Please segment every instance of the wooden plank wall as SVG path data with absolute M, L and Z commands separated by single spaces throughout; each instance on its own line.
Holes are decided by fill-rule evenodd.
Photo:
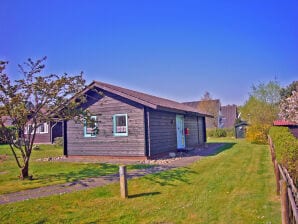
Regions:
M 205 128 L 206 130 L 205 118 L 203 117 L 198 117 L 198 121 L 199 133 L 199 144 L 202 144 L 206 142 L 206 132 Z
M 61 137 L 63 136 L 62 131 L 62 122 L 54 123 L 56 122 L 51 122 L 51 126 L 49 126 L 49 133 L 51 129 L 51 127 L 53 127 L 52 130 L 52 137 L 51 142 L 53 143 L 56 137 Z
M 51 143 L 50 134 L 50 129 L 48 133 L 41 133 L 43 134 L 38 133 L 36 134 L 34 142 L 36 144 L 44 143 L 47 144 Z
M 48 133 L 36 133 L 35 139 L 34 142 L 36 144 L 49 144 L 51 143 L 51 139 L 50 128 L 51 127 L 49 123 L 48 125 Z
M 113 94 L 107 92 L 103 92 L 105 96 L 101 96 L 93 92 L 94 93 L 89 93 L 91 97 L 88 100 L 88 107 L 90 112 L 94 115 L 96 115 L 99 122 L 99 134 L 95 137 L 84 137 L 84 133 L 83 124 L 72 120 L 67 122 L 67 143 L 68 155 L 109 156 L 145 156 L 145 150 L 144 108 L 140 105 Z M 113 136 L 113 114 L 128 114 L 128 136 Z
M 189 128 L 189 135 L 185 135 L 186 139 L 186 147 L 194 147 L 198 145 L 199 143 L 199 133 L 198 118 L 199 117 L 195 116 L 186 115 L 184 121 L 185 119 L 185 128 Z
M 150 156 L 152 156 L 161 153 L 166 152 L 177 149 L 176 123 L 176 114 L 174 113 L 165 112 L 161 111 L 149 110 L 149 117 L 150 147 Z

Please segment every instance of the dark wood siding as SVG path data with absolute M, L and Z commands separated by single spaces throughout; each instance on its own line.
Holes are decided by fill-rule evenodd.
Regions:
M 198 121 L 199 133 L 199 144 L 202 144 L 206 142 L 206 128 L 205 117 L 198 117 Z
M 149 110 L 149 121 L 150 151 L 150 156 L 169 151 L 177 149 L 176 123 L 175 121 L 176 119 L 176 115 L 175 113 L 171 113 L 159 111 Z
M 186 147 L 193 147 L 199 144 L 199 136 L 198 121 L 198 117 L 196 116 L 185 116 L 184 120 L 185 124 L 184 126 L 189 129 L 189 134 L 184 136 L 186 137 Z
M 97 116 L 99 133 L 96 137 L 84 137 L 84 131 L 83 124 L 72 120 L 67 122 L 67 143 L 68 155 L 86 155 L 93 156 L 91 155 L 108 156 L 145 156 L 145 141 L 144 118 L 144 110 L 143 106 L 113 94 L 104 91 L 104 96 L 99 96 L 98 94 L 88 93 L 93 96 L 88 99 L 88 109 L 92 114 Z M 113 114 L 128 114 L 128 136 L 114 136 L 113 131 Z
M 289 128 L 292 134 L 297 138 L 298 138 L 298 126 L 290 126 Z
M 55 138 L 60 137 L 62 137 L 63 136 L 62 131 L 62 122 L 56 122 L 58 123 L 53 122 L 51 123 L 52 135 L 52 140 L 51 138 L 52 143 L 54 142 Z
M 51 143 L 50 132 L 50 131 L 49 129 L 48 133 L 41 133 L 43 134 L 37 133 L 35 137 L 34 143 L 38 144 L 40 143 L 44 143 L 48 144 Z M 50 126 L 48 127 L 50 128 Z
M 34 141 L 35 144 L 39 144 L 41 143 L 48 144 L 52 143 L 51 141 L 51 137 L 50 130 L 51 126 L 52 125 L 48 124 L 48 133 L 36 133 Z

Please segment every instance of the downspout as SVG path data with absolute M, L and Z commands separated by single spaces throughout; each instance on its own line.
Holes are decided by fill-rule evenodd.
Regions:
M 65 119 L 62 124 L 63 126 L 63 147 L 64 155 L 67 156 L 68 156 L 67 140 L 67 122 Z
M 55 122 L 55 123 L 52 127 L 51 125 L 50 135 L 52 145 L 53 143 L 54 142 L 52 137 L 53 135 L 52 131 L 53 133 L 53 129 L 57 124 L 57 122 Z
M 151 154 L 150 149 L 150 133 L 149 116 L 149 110 L 148 112 L 147 107 L 144 107 L 144 120 L 145 136 L 145 156 L 150 158 Z

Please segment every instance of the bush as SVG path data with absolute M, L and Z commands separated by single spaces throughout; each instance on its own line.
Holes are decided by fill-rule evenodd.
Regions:
M 287 127 L 272 127 L 269 132 L 269 134 L 271 137 L 274 145 L 276 157 L 277 161 L 285 167 L 289 172 L 294 181 L 297 183 L 298 179 L 298 139 L 291 133 Z
M 207 129 L 207 136 L 210 137 L 226 137 L 228 136 L 227 132 L 228 133 L 230 134 L 231 130 L 230 129 Z M 229 137 L 231 137 L 230 135 Z M 229 133 L 228 131 L 229 130 Z
M 54 145 L 57 147 L 63 147 L 64 142 L 63 137 L 56 137 L 54 140 Z
M 267 138 L 269 131 L 269 130 L 271 126 L 269 125 L 251 125 L 247 127 L 246 134 L 246 139 L 250 142 L 256 144 L 266 144 L 268 143 Z
M 227 129 L 223 129 L 226 131 L 227 137 L 235 137 L 235 128 L 225 128 Z
M 5 144 L 9 143 L 7 137 L 5 136 L 13 136 L 13 139 L 15 139 L 16 135 L 16 131 L 17 129 L 13 126 L 9 126 L 5 127 L 0 127 L 0 144 Z

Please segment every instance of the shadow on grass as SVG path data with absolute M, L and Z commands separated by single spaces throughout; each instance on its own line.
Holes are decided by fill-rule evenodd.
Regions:
M 162 194 L 159 192 L 150 192 L 146 193 L 142 193 L 133 195 L 129 195 L 128 198 L 134 198 L 141 197 L 152 196 Z
M 54 181 L 59 181 L 63 180 L 65 182 L 73 182 L 88 178 L 103 176 L 107 175 L 116 174 L 118 171 L 118 167 L 117 165 L 101 163 L 102 164 L 98 164 L 98 167 L 93 167 L 95 166 L 89 167 L 87 166 L 79 170 L 75 171 L 68 171 L 52 174 L 44 174 L 33 179 L 36 183 L 44 183 Z M 77 165 L 80 166 L 80 164 Z
M 48 222 L 48 220 L 47 219 L 43 219 L 38 221 L 37 220 L 36 224 L 43 224 Z
M 191 184 L 189 177 L 189 174 L 194 174 L 198 173 L 194 171 L 187 167 L 183 167 L 185 168 L 180 168 L 166 171 L 150 175 L 144 177 L 145 179 L 158 184 L 162 186 L 167 186 L 165 185 L 172 186 L 176 186 L 177 183 L 180 182 Z
M 222 146 L 218 147 L 212 147 L 208 146 L 211 148 L 206 148 L 206 149 L 199 152 L 198 155 L 201 156 L 214 156 L 221 153 L 222 152 L 230 149 L 237 143 L 210 143 L 213 144 L 222 144 Z

